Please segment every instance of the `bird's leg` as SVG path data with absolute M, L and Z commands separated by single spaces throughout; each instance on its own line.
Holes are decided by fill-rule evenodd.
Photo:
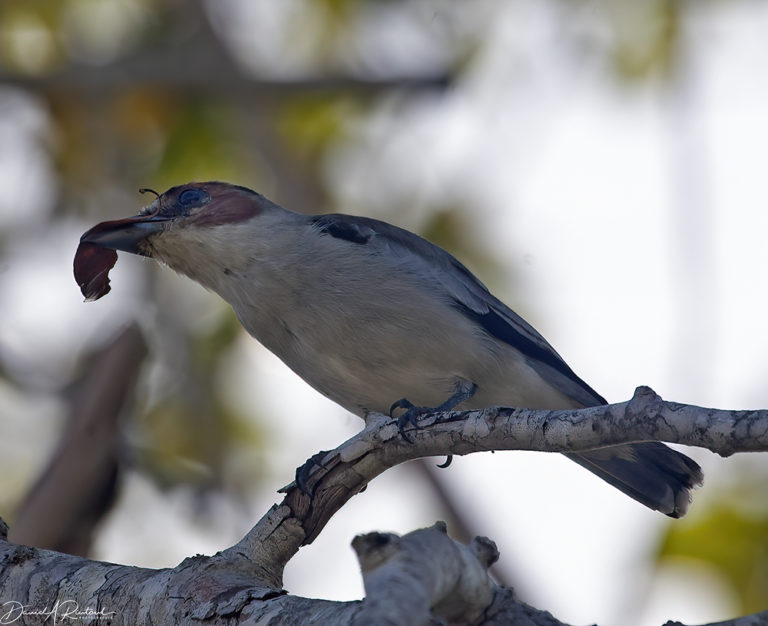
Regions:
M 422 416 L 429 413 L 447 411 L 451 410 L 474 395 L 478 386 L 468 381 L 461 380 L 456 382 L 456 391 L 444 402 L 438 406 L 434 407 L 421 407 L 413 405 L 410 401 L 405 398 L 400 399 L 391 405 L 389 415 L 394 418 L 393 412 L 398 409 L 406 409 L 397 419 L 398 427 L 398 431 L 405 441 L 411 443 L 412 439 L 406 434 L 405 429 L 406 425 L 411 425 L 415 429 L 419 429 L 418 419 Z

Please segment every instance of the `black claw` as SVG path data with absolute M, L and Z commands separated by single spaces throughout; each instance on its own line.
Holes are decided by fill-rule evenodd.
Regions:
M 437 464 L 437 467 L 442 469 L 447 468 L 451 465 L 453 459 L 453 455 L 447 455 L 445 461 L 441 464 Z
M 297 468 L 295 476 L 295 481 L 301 492 L 311 497 L 312 493 L 309 488 L 308 483 L 311 474 L 316 467 L 322 468 L 326 467 L 321 462 L 327 453 L 327 451 L 320 451 L 308 459 L 304 464 Z
M 389 409 L 389 413 L 390 417 L 394 417 L 393 413 L 397 409 L 402 409 L 409 410 L 415 408 L 413 404 L 405 398 L 401 398 L 393 403 Z
M 432 409 L 425 407 L 417 407 L 408 402 L 410 406 L 397 420 L 398 426 L 398 432 L 408 444 L 413 442 L 412 438 L 407 434 L 405 428 L 410 425 L 415 430 L 420 430 L 421 427 L 417 420 L 422 416 L 432 411 Z
M 419 416 L 425 412 L 425 408 L 417 407 L 404 397 L 391 404 L 389 415 L 394 419 L 394 412 L 398 409 L 406 409 L 397 419 L 398 431 L 401 437 L 408 443 L 413 443 L 412 438 L 406 433 L 405 428 L 410 425 L 415 429 L 419 428 L 417 420 Z
M 477 389 L 477 385 L 463 381 L 457 381 L 455 393 L 439 406 L 433 408 L 416 406 L 404 397 L 390 405 L 389 416 L 394 419 L 394 412 L 398 409 L 405 409 L 404 413 L 397 419 L 398 432 L 407 443 L 414 443 L 405 430 L 406 426 L 411 425 L 414 430 L 420 430 L 418 419 L 425 414 L 451 410 L 474 395 Z M 448 467 L 452 460 L 452 455 L 448 455 L 444 464 L 437 466 L 443 468 Z
M 398 431 L 400 435 L 405 441 L 409 443 L 413 443 L 412 438 L 408 435 L 406 431 L 406 427 L 410 425 L 416 427 L 415 421 L 411 414 L 410 410 L 402 414 L 397 420 Z

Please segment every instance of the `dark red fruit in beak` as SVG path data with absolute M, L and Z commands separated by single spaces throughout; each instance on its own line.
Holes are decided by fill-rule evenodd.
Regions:
M 86 301 L 95 301 L 108 293 L 111 288 L 108 274 L 117 261 L 118 256 L 115 250 L 105 248 L 93 243 L 81 242 L 78 246 L 74 260 L 74 276 Z

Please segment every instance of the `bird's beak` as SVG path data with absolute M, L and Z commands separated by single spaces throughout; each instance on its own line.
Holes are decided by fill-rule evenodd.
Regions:
M 82 235 L 75 256 L 73 267 L 76 281 L 87 301 L 97 300 L 110 291 L 109 272 L 117 260 L 117 250 L 149 257 L 149 248 L 141 245 L 151 236 L 162 231 L 169 218 L 155 213 L 99 223 Z
M 123 251 L 144 256 L 148 255 L 140 244 L 149 237 L 162 231 L 169 218 L 157 215 L 138 215 L 132 217 L 99 223 L 83 234 L 80 240 L 81 244 L 85 243 L 108 249 Z

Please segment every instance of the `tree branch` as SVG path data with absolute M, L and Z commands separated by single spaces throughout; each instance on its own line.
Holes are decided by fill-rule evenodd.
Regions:
M 532 450 L 554 452 L 574 452 L 621 444 L 646 441 L 662 441 L 706 448 L 723 456 L 738 452 L 768 450 L 768 411 L 735 411 L 711 409 L 664 401 L 648 387 L 639 387 L 630 401 L 609 405 L 569 410 L 538 410 L 497 407 L 480 410 L 452 412 L 427 415 L 421 422 L 421 428 L 410 431 L 411 444 L 399 436 L 396 423 L 387 416 L 372 413 L 362 431 L 334 450 L 326 453 L 309 478 L 310 497 L 292 484 L 282 490 L 287 494 L 280 506 L 272 509 L 235 548 L 254 558 L 261 558 L 266 552 L 286 563 L 300 546 L 311 543 L 336 511 L 371 480 L 390 467 L 417 458 L 450 454 L 462 455 L 488 450 Z M 286 523 L 285 531 L 265 537 L 260 527 L 273 528 Z
M 487 568 L 498 559 L 499 553 L 494 543 L 485 538 L 476 538 L 469 547 L 457 543 L 448 538 L 446 524 L 439 522 L 430 528 L 412 532 L 403 537 L 388 533 L 377 532 L 357 536 L 352 543 L 360 562 L 366 594 L 366 601 L 356 620 L 362 624 L 390 624 L 394 626 L 408 623 L 423 624 L 436 617 L 447 623 L 477 623 L 493 600 L 495 586 L 487 575 Z
M 94 359 L 72 400 L 69 420 L 56 450 L 16 513 L 11 540 L 22 544 L 53 549 L 73 554 L 87 554 L 94 528 L 112 504 L 119 468 L 121 436 L 119 419 L 131 395 L 138 372 L 147 353 L 147 348 L 138 326 L 129 326 L 113 339 Z
M 211 557 L 190 557 L 174 569 L 150 570 L 95 562 L 0 541 L 0 596 L 33 607 L 49 607 L 67 599 L 103 611 L 118 611 L 113 623 L 129 623 L 187 621 L 233 622 L 271 618 L 287 624 L 315 621 L 344 624 L 359 623 L 388 624 L 382 593 L 389 609 L 410 600 L 407 623 L 424 623 L 424 615 L 457 624 L 501 623 L 560 624 L 551 615 L 519 603 L 510 590 L 491 584 L 485 571 L 496 556 L 489 540 L 475 540 L 470 548 L 455 545 L 439 527 L 397 538 L 377 533 L 356 539 L 368 596 L 365 602 L 337 603 L 289 596 L 281 589 L 283 568 L 301 546 L 312 541 L 335 512 L 374 477 L 395 465 L 418 457 L 513 449 L 572 452 L 625 443 L 658 440 L 704 447 L 725 456 L 737 451 L 768 450 L 768 411 L 720 411 L 664 401 L 647 387 L 640 387 L 629 402 L 577 410 L 553 411 L 501 408 L 427 415 L 419 428 L 410 432 L 413 444 L 399 436 L 396 423 L 387 416 L 371 414 L 363 431 L 323 457 L 309 474 L 307 494 L 290 484 L 282 503 L 273 507 L 238 544 Z M 734 624 L 751 624 L 768 614 L 728 622 Z

